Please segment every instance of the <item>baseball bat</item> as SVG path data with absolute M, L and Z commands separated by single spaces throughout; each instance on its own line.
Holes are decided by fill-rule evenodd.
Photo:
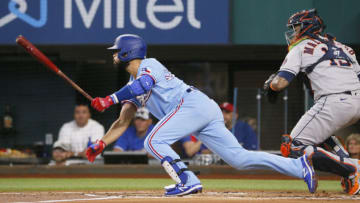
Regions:
M 68 77 L 46 56 L 22 35 L 19 35 L 16 39 L 16 43 L 21 46 L 31 55 L 46 67 L 48 68 L 66 81 L 75 89 L 84 96 L 91 101 L 94 99 L 80 87 Z

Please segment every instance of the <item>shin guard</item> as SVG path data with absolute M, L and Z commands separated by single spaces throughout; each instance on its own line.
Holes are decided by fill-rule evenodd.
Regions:
M 161 163 L 165 170 L 169 175 L 177 184 L 181 184 L 185 185 L 186 181 L 187 183 L 188 176 L 183 172 L 189 170 L 186 168 L 180 168 L 176 163 L 181 161 L 182 160 L 178 159 L 173 160 L 171 157 L 167 156 L 161 160 Z

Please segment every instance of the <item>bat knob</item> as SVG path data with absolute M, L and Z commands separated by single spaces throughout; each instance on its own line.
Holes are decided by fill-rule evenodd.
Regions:
M 25 37 L 21 36 L 23 35 L 19 35 L 16 39 L 16 43 L 18 43 L 19 40 Z

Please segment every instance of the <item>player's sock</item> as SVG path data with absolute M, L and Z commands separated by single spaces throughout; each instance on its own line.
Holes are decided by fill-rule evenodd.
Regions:
M 183 172 L 186 174 L 187 174 L 188 178 L 187 182 L 186 182 L 185 186 L 188 186 L 200 183 L 200 181 L 196 175 L 191 171 L 188 170 Z M 187 167 L 184 162 L 180 161 L 176 163 L 178 164 L 177 165 L 181 168 L 187 168 Z

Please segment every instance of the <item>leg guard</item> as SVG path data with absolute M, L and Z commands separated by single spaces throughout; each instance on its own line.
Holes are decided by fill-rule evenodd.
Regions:
M 187 183 L 188 178 L 187 174 L 186 174 L 183 172 L 189 170 L 186 168 L 180 168 L 176 163 L 181 161 L 182 160 L 178 159 L 173 160 L 171 157 L 167 156 L 161 160 L 161 163 L 165 170 L 169 175 L 177 184 L 181 184 L 185 185 L 186 181 Z
M 345 149 L 341 142 L 339 141 L 337 137 L 333 136 L 331 136 L 322 144 L 326 146 L 331 150 L 328 151 L 332 151 L 339 156 L 343 158 L 349 158 L 349 154 L 348 153 Z
M 307 146 L 304 150 L 305 153 L 312 158 L 313 164 L 315 169 L 322 171 L 329 172 L 336 174 L 343 177 L 347 177 L 357 172 L 357 168 L 356 163 L 353 163 L 352 159 L 344 158 L 329 152 L 319 147 L 311 146 Z

